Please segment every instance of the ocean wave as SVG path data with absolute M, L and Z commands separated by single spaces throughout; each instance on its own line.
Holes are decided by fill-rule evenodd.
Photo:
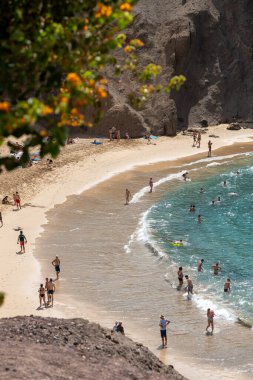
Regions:
M 154 183 L 153 187 L 154 189 L 164 183 L 172 180 L 175 179 L 182 177 L 182 174 L 186 171 L 180 171 L 180 172 L 173 174 L 171 174 L 165 177 Z M 147 193 L 150 191 L 150 187 L 148 186 L 141 188 L 137 193 L 134 194 L 132 199 L 131 199 L 130 203 L 135 203 L 139 202 L 142 197 Z
M 214 167 L 222 165 L 222 163 L 217 162 L 213 162 L 211 163 L 206 165 L 206 167 Z

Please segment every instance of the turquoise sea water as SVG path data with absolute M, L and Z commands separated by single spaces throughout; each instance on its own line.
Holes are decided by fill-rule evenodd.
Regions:
M 219 166 L 219 170 L 204 178 L 200 177 L 191 182 L 185 182 L 165 194 L 158 204 L 152 207 L 147 217 L 147 223 L 149 228 L 151 240 L 159 246 L 162 252 L 170 257 L 172 266 L 183 266 L 184 274 L 188 274 L 192 277 L 196 293 L 193 299 L 201 309 L 212 306 L 221 317 L 232 320 L 239 318 L 253 323 L 253 246 L 252 242 L 253 234 L 252 220 L 253 216 L 253 175 L 252 156 L 244 158 L 239 169 L 240 175 L 236 174 L 237 168 L 232 161 L 229 165 Z M 169 243 L 169 239 L 183 239 L 187 244 L 182 247 L 172 247 Z M 227 277 L 231 278 L 231 294 L 224 293 L 223 286 Z M 211 266 L 218 261 L 222 269 L 218 276 L 214 276 Z M 197 272 L 197 264 L 200 259 L 204 259 L 204 272 Z M 189 212 L 190 204 L 195 204 L 196 212 Z M 202 214 L 202 222 L 198 224 L 197 219 L 198 214 Z M 212 205 L 212 200 L 217 200 L 218 195 L 222 200 Z M 201 186 L 206 190 L 202 195 L 199 191 Z M 222 183 L 227 181 L 227 187 Z M 177 284 L 177 278 L 174 278 L 175 284 Z

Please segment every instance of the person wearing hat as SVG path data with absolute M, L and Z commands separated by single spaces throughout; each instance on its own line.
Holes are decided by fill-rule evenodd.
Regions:
M 164 315 L 161 315 L 160 318 L 159 327 L 160 325 L 160 331 L 162 342 L 162 348 L 166 348 L 167 346 L 167 329 L 166 331 L 167 326 L 170 322 L 169 320 L 165 319 Z
M 57 275 L 57 280 L 59 279 L 60 267 L 60 260 L 58 256 L 56 256 L 56 258 L 52 261 L 52 265 L 55 267 L 56 277 Z

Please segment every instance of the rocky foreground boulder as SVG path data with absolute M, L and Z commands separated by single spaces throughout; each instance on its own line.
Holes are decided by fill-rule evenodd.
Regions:
M 30 380 L 38 379 L 67 380 L 93 379 L 106 380 L 122 380 L 126 379 L 139 380 L 184 380 L 185 378 L 175 371 L 173 367 L 164 365 L 146 347 L 127 338 L 118 333 L 112 333 L 107 329 L 83 319 L 60 319 L 35 317 L 29 316 L 4 319 L 0 320 L 1 337 L 0 346 L 0 376 L 1 380 L 25 379 Z
M 174 136 L 177 131 L 198 124 L 204 120 L 210 125 L 230 122 L 237 120 L 253 122 L 253 50 L 252 46 L 253 30 L 253 0 L 140 0 L 136 8 L 134 21 L 126 32 L 128 38 L 140 38 L 145 44 L 144 48 L 139 50 L 140 69 L 150 62 L 161 65 L 163 70 L 157 81 L 164 84 L 174 75 L 184 74 L 188 80 L 179 93 L 165 94 L 160 93 L 155 96 L 140 110 L 136 111 L 127 105 L 127 93 L 134 90 L 136 86 L 130 75 L 125 75 L 119 80 L 110 79 L 110 100 L 107 111 L 111 117 L 106 117 L 100 125 L 88 132 L 95 134 L 105 134 L 110 127 L 120 128 L 123 135 L 127 130 L 132 137 L 140 137 L 148 130 L 156 134 Z

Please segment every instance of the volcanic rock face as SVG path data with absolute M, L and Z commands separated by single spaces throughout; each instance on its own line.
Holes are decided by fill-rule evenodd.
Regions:
M 109 380 L 115 379 L 130 380 L 187 380 L 170 366 L 166 366 L 157 359 L 146 347 L 134 342 L 118 333 L 112 333 L 107 329 L 103 329 L 99 325 L 80 319 L 74 319 L 70 320 L 34 317 L 18 317 L 0 320 L 1 332 L 0 350 L 1 354 L 0 369 L 0 380 L 16 380 L 24 379 L 29 380 L 40 379 L 65 380 L 90 379 Z
M 115 108 L 109 110 L 109 115 L 112 114 L 114 121 L 124 134 L 127 129 L 132 137 L 137 137 L 150 130 L 158 134 L 175 135 L 176 131 L 205 120 L 210 124 L 232 121 L 236 119 L 247 121 L 253 121 L 253 47 L 252 43 L 253 31 L 253 0 L 140 0 L 136 9 L 136 14 L 134 22 L 127 30 L 127 36 L 142 39 L 145 44 L 144 48 L 139 50 L 140 68 L 151 62 L 158 64 L 163 67 L 163 71 L 158 80 L 165 85 L 172 75 L 184 74 L 188 81 L 178 94 L 174 92 L 170 95 L 158 94 L 149 101 L 141 111 L 134 111 L 130 106 L 126 106 L 126 92 L 136 87 L 129 76 L 123 77 L 120 83 L 112 80 L 110 90 Z M 94 129 L 94 133 L 106 131 L 110 126 L 110 119 L 106 118 L 98 129 Z

